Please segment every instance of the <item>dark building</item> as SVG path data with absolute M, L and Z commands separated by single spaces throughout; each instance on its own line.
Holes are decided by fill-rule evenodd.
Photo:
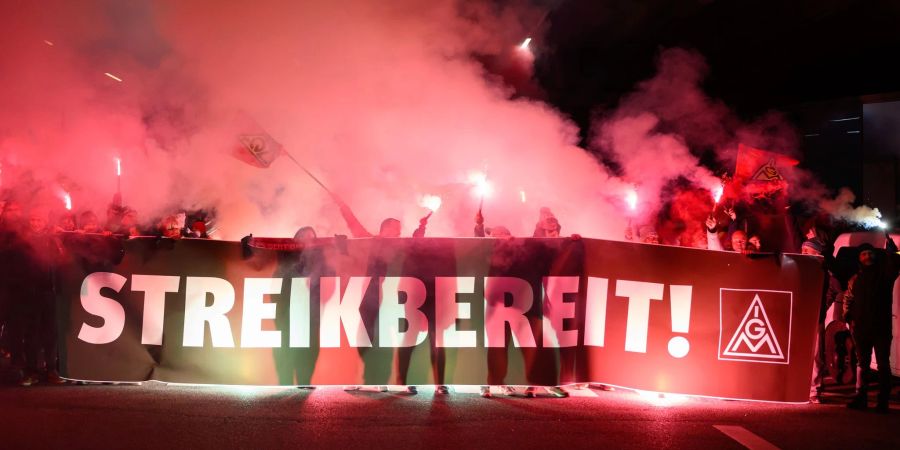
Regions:
M 842 187 L 850 188 L 857 196 L 857 203 L 878 207 L 887 221 L 893 221 L 899 217 L 898 204 L 900 193 L 898 159 L 900 155 L 900 93 L 843 98 L 829 101 L 800 104 L 790 109 L 792 118 L 802 133 L 801 150 L 804 156 L 802 165 L 815 173 L 825 185 L 835 191 Z

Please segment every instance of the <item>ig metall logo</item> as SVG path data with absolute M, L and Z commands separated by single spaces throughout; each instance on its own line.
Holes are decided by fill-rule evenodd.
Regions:
M 720 292 L 720 326 L 718 359 L 723 360 L 778 364 L 789 364 L 790 349 L 793 293 L 788 291 L 734 289 L 722 288 Z

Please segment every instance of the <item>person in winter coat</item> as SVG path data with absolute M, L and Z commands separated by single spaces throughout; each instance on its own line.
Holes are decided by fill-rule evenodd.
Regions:
M 877 250 L 867 243 L 859 246 L 859 271 L 849 281 L 848 289 L 844 296 L 844 318 L 849 325 L 856 344 L 856 350 L 859 363 L 857 370 L 856 396 L 847 406 L 852 409 L 867 409 L 867 376 L 871 363 L 871 356 L 874 348 L 878 370 L 879 391 L 877 405 L 877 411 L 887 413 L 891 387 L 891 376 L 889 358 L 892 335 L 892 302 L 893 286 L 898 274 L 898 262 L 897 247 L 886 232 L 886 250 Z
M 26 247 L 25 266 L 26 279 L 22 289 L 18 290 L 19 296 L 12 299 L 14 327 L 11 333 L 16 349 L 15 353 L 25 363 L 20 384 L 27 387 L 38 382 L 41 355 L 43 354 L 46 368 L 46 380 L 54 384 L 64 383 L 57 373 L 57 345 L 55 303 L 56 298 L 54 290 L 57 263 L 61 255 L 60 246 L 48 225 L 49 212 L 42 208 L 33 208 L 30 212 L 27 226 L 22 233 L 22 241 Z
M 818 239 L 809 239 L 801 245 L 801 253 L 804 255 L 824 257 L 823 268 L 827 274 L 824 280 L 823 296 L 821 300 L 819 317 L 817 329 L 816 350 L 810 392 L 810 403 L 822 403 L 822 394 L 824 390 L 824 381 L 826 369 L 825 330 L 826 313 L 830 306 L 842 296 L 843 292 L 839 281 L 835 278 L 830 269 L 832 263 L 831 248 Z

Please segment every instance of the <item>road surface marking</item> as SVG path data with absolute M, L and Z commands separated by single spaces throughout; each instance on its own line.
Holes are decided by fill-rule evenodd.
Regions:
M 765 440 L 759 436 L 740 426 L 718 425 L 714 425 L 715 428 L 724 434 L 733 439 L 750 450 L 778 450 L 778 447 Z

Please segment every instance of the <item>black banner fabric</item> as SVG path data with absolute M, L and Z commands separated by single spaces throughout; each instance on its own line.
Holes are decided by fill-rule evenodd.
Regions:
M 742 399 L 801 402 L 807 400 L 823 274 L 819 259 L 800 255 L 753 255 L 586 239 L 322 239 L 302 246 L 279 240 L 252 240 L 244 243 L 202 240 L 130 239 L 118 249 L 109 241 L 87 245 L 81 236 L 64 240 L 68 261 L 60 272 L 60 370 L 66 378 L 100 381 L 159 381 L 206 384 L 293 385 L 489 384 L 542 385 L 594 382 L 652 391 Z

